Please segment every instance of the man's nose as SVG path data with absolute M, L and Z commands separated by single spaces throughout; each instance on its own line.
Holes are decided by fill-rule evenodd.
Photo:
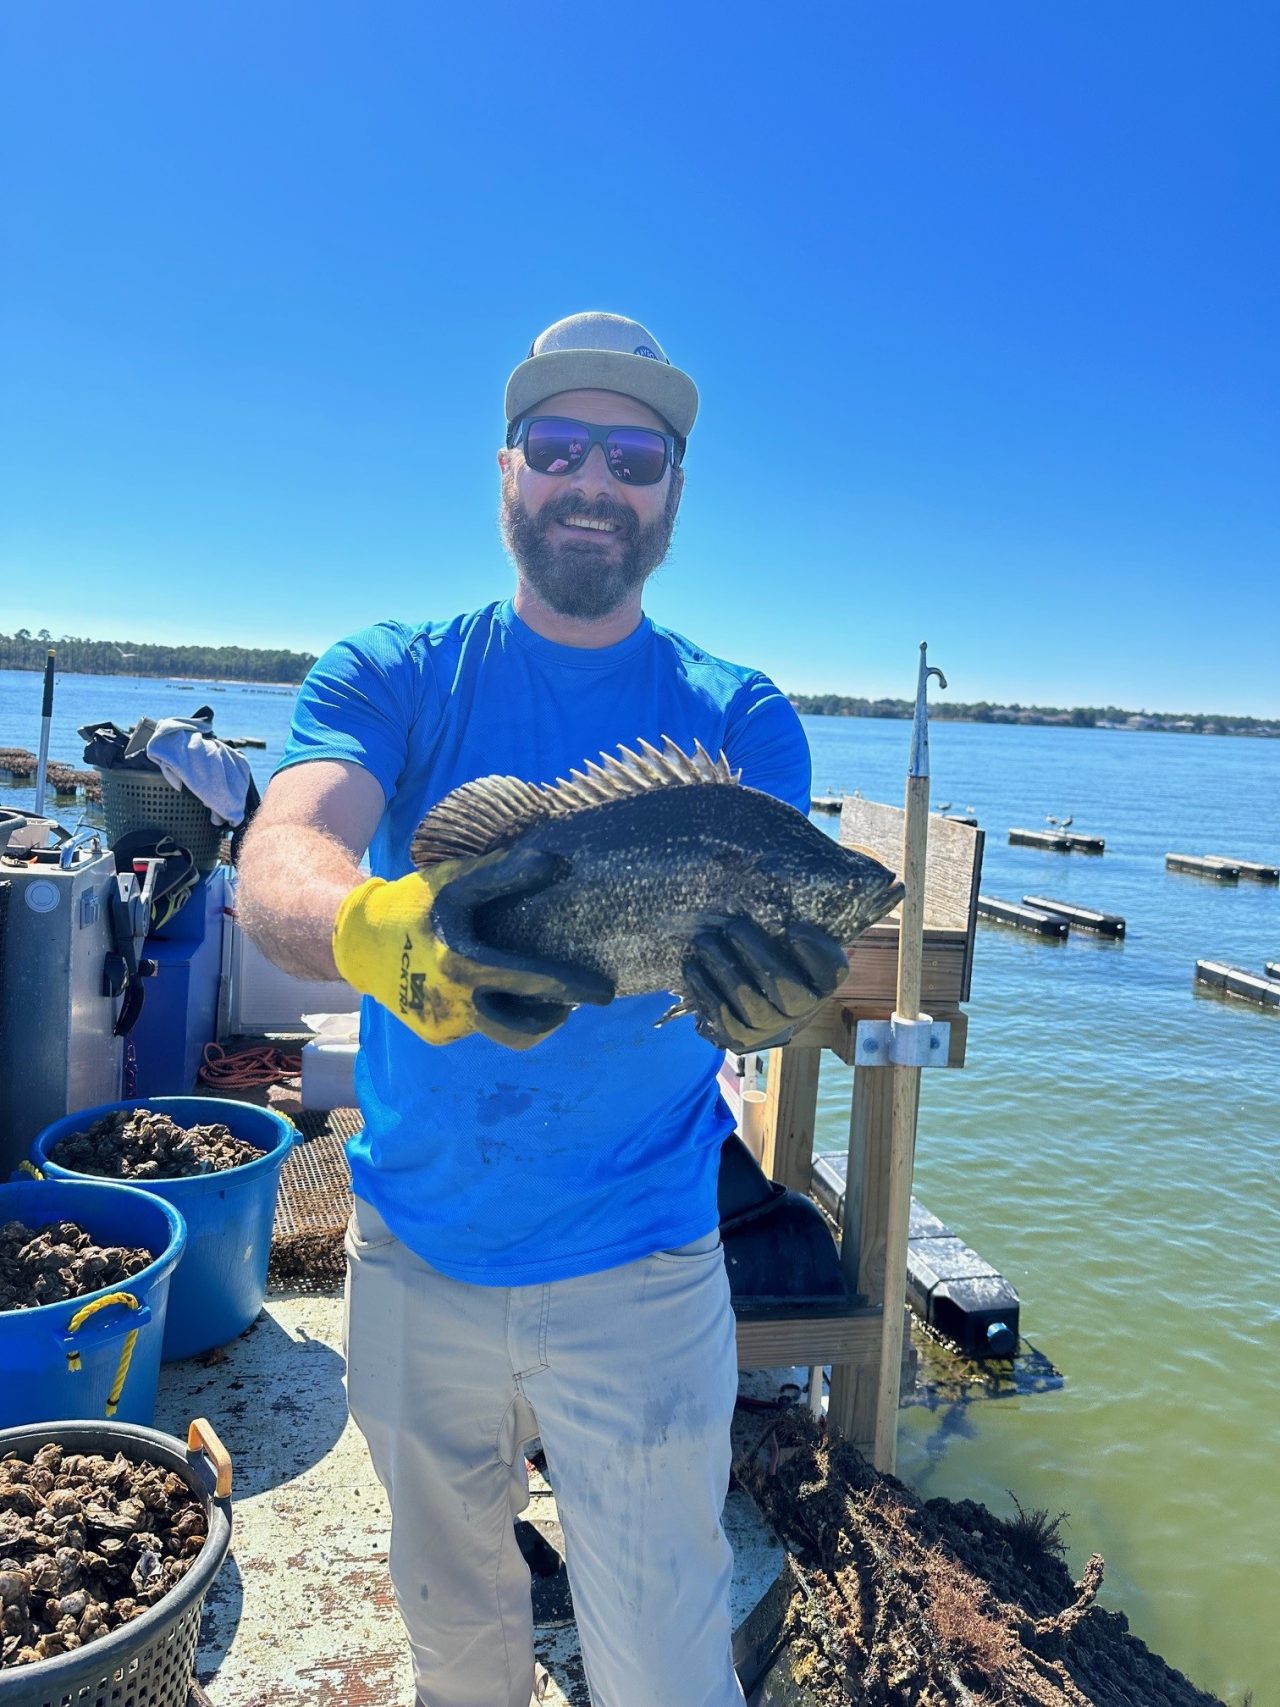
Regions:
M 597 443 L 591 446 L 586 458 L 570 477 L 573 487 L 581 492 L 616 496 L 617 483 L 612 475 L 603 444 Z

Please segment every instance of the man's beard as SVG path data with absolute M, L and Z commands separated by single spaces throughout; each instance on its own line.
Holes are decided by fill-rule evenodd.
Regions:
M 591 502 L 571 491 L 548 501 L 536 516 L 529 512 L 518 495 L 514 472 L 508 469 L 502 480 L 501 526 L 506 546 L 521 576 L 547 607 L 562 616 L 584 620 L 604 618 L 622 607 L 667 556 L 674 528 L 680 488 L 673 477 L 662 516 L 643 526 L 629 507 L 601 498 Z M 584 529 L 581 544 L 558 525 L 570 515 L 612 523 L 617 531 L 603 536 Z

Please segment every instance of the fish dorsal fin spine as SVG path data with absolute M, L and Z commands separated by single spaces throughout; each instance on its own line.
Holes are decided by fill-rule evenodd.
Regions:
M 737 785 L 741 772 L 733 770 L 723 752 L 715 760 L 698 741 L 691 756 L 666 736 L 660 749 L 641 739 L 636 743 L 640 752 L 621 746 L 616 756 L 602 753 L 599 763 L 589 760 L 553 785 L 536 785 L 514 777 L 488 776 L 459 786 L 429 811 L 413 837 L 410 854 L 415 866 L 422 867 L 446 859 L 476 857 L 508 845 L 537 823 L 658 789 L 715 784 Z

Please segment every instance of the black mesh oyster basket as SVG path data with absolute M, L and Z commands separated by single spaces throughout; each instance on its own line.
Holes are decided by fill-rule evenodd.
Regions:
M 176 790 L 160 772 L 98 767 L 102 790 L 102 802 L 108 839 L 111 845 L 133 831 L 153 826 L 165 832 L 189 851 L 198 870 L 205 875 L 218 865 L 224 830 L 214 825 L 208 807 L 185 785 Z
M 180 1475 L 201 1499 L 207 1520 L 207 1540 L 184 1577 L 157 1604 L 117 1630 L 74 1651 L 33 1664 L 0 1671 L 0 1707 L 187 1707 L 204 1598 L 226 1556 L 231 1540 L 230 1461 L 206 1422 L 192 1422 L 186 1448 L 177 1438 L 143 1426 L 80 1421 L 44 1423 L 0 1430 L 0 1459 L 13 1453 L 26 1457 L 51 1441 L 72 1452 L 150 1460 Z

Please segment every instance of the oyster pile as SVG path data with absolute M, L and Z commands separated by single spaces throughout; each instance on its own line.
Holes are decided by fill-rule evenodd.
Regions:
M 40 1307 L 118 1285 L 153 1262 L 153 1253 L 143 1247 L 98 1246 L 84 1229 L 70 1221 L 47 1224 L 37 1229 L 15 1220 L 0 1225 L 0 1312 Z
M 163 1112 L 141 1108 L 131 1111 L 116 1109 L 97 1120 L 85 1131 L 61 1139 L 49 1152 L 50 1160 L 63 1169 L 117 1179 L 149 1180 L 192 1177 L 227 1170 L 258 1159 L 267 1152 L 233 1136 L 225 1124 L 217 1122 L 181 1127 Z
M 110 1633 L 152 1607 L 183 1578 L 206 1541 L 208 1531 L 202 1503 L 180 1476 L 150 1462 L 65 1452 L 59 1444 L 49 1442 L 28 1458 L 11 1455 L 0 1461 L 0 1669 L 30 1664 L 60 1655 Z

